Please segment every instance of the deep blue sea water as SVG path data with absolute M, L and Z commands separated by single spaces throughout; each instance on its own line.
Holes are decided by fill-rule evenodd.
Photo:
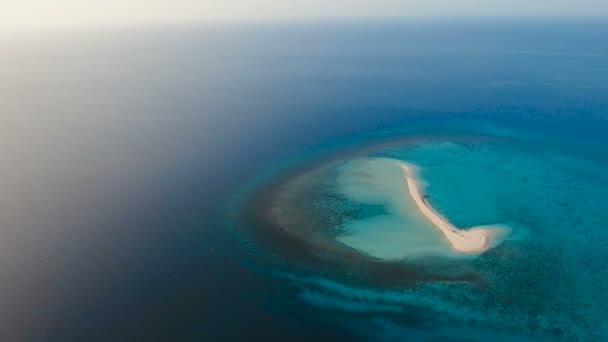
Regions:
M 530 20 L 311 22 L 29 35 L 12 36 L 0 42 L 0 137 L 0 189 L 0 340 L 250 340 L 254 339 L 419 340 L 604 340 L 608 334 L 605 313 L 608 184 L 605 171 L 608 160 L 608 25 L 601 21 Z M 433 206 L 460 227 L 504 222 L 513 229 L 512 237 L 476 258 L 408 262 L 369 258 L 365 251 L 335 247 L 336 236 L 353 234 L 343 217 L 354 223 L 387 214 L 385 203 L 310 202 L 332 193 L 345 194 L 334 183 L 360 157 L 404 159 L 418 164 Z M 310 225 L 295 224 L 295 233 L 315 240 L 309 244 L 268 233 L 249 217 L 270 211 L 263 200 L 255 207 L 247 200 L 276 194 L 280 186 L 312 170 L 322 170 L 307 179 L 325 191 L 293 197 Z M 329 237 L 318 233 L 323 226 L 335 228 Z M 360 241 L 386 241 L 377 235 Z M 311 203 L 319 215 L 308 215 Z

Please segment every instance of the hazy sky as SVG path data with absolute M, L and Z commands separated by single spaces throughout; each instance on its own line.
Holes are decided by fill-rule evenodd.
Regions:
M 296 18 L 406 16 L 426 17 L 437 16 L 584 16 L 588 15 L 599 16 L 608 15 L 608 0 L 602 0 L 144 0 L 0 0 L 0 29 L 70 28 L 120 27 L 125 26 L 172 23 L 258 20 L 262 19 L 285 20 Z

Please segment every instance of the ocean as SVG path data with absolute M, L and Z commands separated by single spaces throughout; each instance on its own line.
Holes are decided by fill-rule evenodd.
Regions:
M 605 289 L 608 230 L 608 85 L 608 25 L 600 20 L 529 19 L 357 20 L 149 28 L 82 32 L 50 32 L 7 36 L 0 44 L 0 154 L 4 167 L 0 168 L 0 339 L 8 341 L 121 340 L 417 340 L 604 340 L 608 335 Z M 416 163 L 429 203 L 458 228 L 500 223 L 510 227 L 510 236 L 480 255 L 458 256 L 408 202 L 401 173 L 387 159 Z

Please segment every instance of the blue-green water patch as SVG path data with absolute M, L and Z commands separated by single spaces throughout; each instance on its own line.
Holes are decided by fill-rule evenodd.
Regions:
M 417 135 L 415 139 L 397 135 L 386 140 L 360 141 L 352 153 L 340 154 L 296 172 L 273 186 L 265 204 L 256 208 L 265 212 L 268 225 L 292 238 L 273 239 L 268 249 L 278 261 L 290 259 L 297 263 L 282 263 L 281 273 L 287 271 L 297 284 L 303 284 L 300 280 L 316 276 L 315 286 L 303 285 L 300 299 L 329 312 L 339 311 L 359 318 L 363 315 L 376 316 L 386 325 L 409 326 L 437 326 L 457 337 L 461 329 L 485 331 L 483 336 L 503 336 L 575 340 L 602 339 L 607 333 L 608 286 L 604 282 L 608 275 L 604 262 L 608 255 L 608 177 L 604 171 L 608 165 L 604 155 L 592 144 L 567 144 L 552 135 L 536 135 L 508 129 L 492 129 L 491 133 Z M 402 171 L 389 160 L 402 160 L 418 165 L 428 203 L 457 227 L 469 227 L 499 223 L 507 224 L 512 230 L 508 239 L 481 254 L 465 258 L 451 250 L 439 232 L 423 217 L 408 198 Z M 424 336 L 442 336 L 432 328 L 425 328 Z M 425 318 L 427 323 L 413 323 L 412 313 Z M 272 261 L 265 264 L 268 270 L 273 270 Z M 289 248 L 279 249 L 288 240 Z M 356 138 L 348 137 L 347 142 L 352 143 Z M 248 227 L 245 219 L 241 226 Z

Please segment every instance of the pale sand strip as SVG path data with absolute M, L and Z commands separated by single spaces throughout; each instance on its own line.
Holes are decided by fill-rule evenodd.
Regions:
M 420 192 L 418 185 L 414 177 L 413 166 L 403 162 L 398 162 L 404 171 L 408 189 L 411 196 L 422 213 L 435 226 L 441 231 L 450 243 L 455 251 L 466 253 L 479 253 L 487 250 L 490 246 L 490 230 L 485 228 L 474 228 L 466 230 L 461 230 L 450 223 L 430 207 Z

